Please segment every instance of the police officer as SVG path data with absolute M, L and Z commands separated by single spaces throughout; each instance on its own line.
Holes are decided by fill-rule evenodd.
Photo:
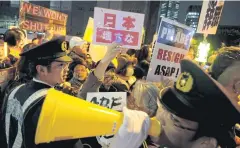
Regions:
M 219 84 L 195 64 L 188 60 L 182 60 L 180 63 L 182 72 L 173 86 L 167 88 L 161 92 L 161 97 L 157 117 L 161 124 L 161 135 L 156 139 L 154 139 L 156 143 L 163 147 L 176 148 L 214 148 L 218 147 L 227 148 L 233 148 L 237 146 L 234 140 L 233 128 L 236 123 L 240 123 L 240 107 L 238 101 Z M 146 114 L 124 108 L 123 110 L 124 114 L 124 119 L 123 123 L 111 144 L 111 148 L 126 148 L 139 147 L 146 138 L 148 133 L 148 129 L 150 124 Z
M 34 143 L 34 138 L 40 112 L 44 97 L 46 94 L 48 89 L 58 84 L 63 83 L 67 74 L 68 68 L 68 63 L 72 61 L 70 57 L 67 56 L 68 45 L 64 37 L 60 37 L 33 48 L 32 49 L 22 53 L 20 56 L 28 57 L 29 61 L 29 65 L 30 75 L 34 77 L 29 83 L 18 86 L 14 89 L 11 92 L 5 99 L 4 108 L 4 114 L 5 132 L 7 144 L 9 148 L 18 148 L 25 147 L 29 148 L 38 147 L 57 147 L 55 148 L 64 147 L 73 147 L 78 140 L 71 140 L 67 141 L 55 142 L 47 144 L 37 145 L 37 147 Z

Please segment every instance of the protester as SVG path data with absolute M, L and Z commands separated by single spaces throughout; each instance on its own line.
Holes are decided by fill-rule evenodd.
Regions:
M 227 147 L 231 148 L 236 146 L 231 128 L 237 123 L 239 123 L 240 108 L 237 103 L 237 102 L 219 83 L 215 81 L 196 65 L 190 61 L 186 60 L 182 60 L 180 64 L 182 72 L 173 87 L 167 88 L 161 92 L 161 102 L 157 116 L 162 126 L 161 129 L 161 133 L 158 139 L 154 139 L 160 146 L 173 148 L 176 147 L 184 148 L 191 147 L 204 147 L 215 148 L 219 146 L 222 147 Z M 147 133 L 150 122 L 148 117 L 143 113 L 129 110 L 124 107 L 124 118 L 123 127 L 121 127 L 116 135 L 113 143 L 111 143 L 111 148 L 118 148 L 136 147 L 140 146 L 143 141 L 147 137 Z M 135 128 L 129 128 L 131 127 L 137 127 Z
M 90 47 L 89 49 L 90 46 L 90 43 L 88 42 L 84 42 L 83 47 L 83 49 L 87 51 L 88 53 L 89 51 Z
M 148 114 L 149 117 L 155 117 L 157 113 L 158 107 L 160 104 L 159 99 L 160 101 L 160 93 L 159 95 L 160 90 L 152 83 L 146 81 L 140 80 L 138 81 L 137 81 L 133 88 L 133 89 L 128 97 L 127 102 L 127 107 L 130 109 L 142 111 Z M 158 146 L 153 142 L 149 136 L 148 137 L 143 144 L 144 145 L 140 148 L 145 148 L 145 144 L 152 148 L 157 148 Z
M 22 48 L 24 45 L 24 36 L 20 33 L 21 32 L 16 30 L 18 29 L 10 29 L 6 31 L 4 37 L 4 42 L 7 42 L 8 48 L 8 54 L 15 63 L 16 61 L 17 60 L 13 58 L 19 58 L 19 54 L 21 53 Z
M 37 38 L 33 38 L 32 41 L 33 44 L 38 45 L 39 44 L 39 40 Z
M 16 66 L 16 70 L 14 80 L 10 80 L 7 87 L 5 91 L 5 95 L 8 95 L 12 89 L 19 85 L 29 82 L 32 78 L 29 74 L 28 59 L 26 57 L 22 56 L 21 56 L 19 60 L 17 61 Z M 28 52 L 26 51 L 30 50 L 36 46 L 35 44 L 31 43 L 27 44 L 23 47 L 23 52 Z
M 95 68 L 95 64 L 92 59 L 90 55 L 89 53 L 88 55 L 89 47 L 89 43 L 88 43 L 80 38 L 81 37 L 72 37 L 70 41 L 70 45 L 71 51 L 69 55 L 70 56 L 74 59 L 72 60 L 81 58 L 84 59 L 86 61 L 88 69 L 93 69 Z
M 101 91 L 100 88 L 101 85 L 106 82 L 106 77 L 104 77 L 106 73 L 108 73 L 114 67 L 110 66 L 109 66 L 113 58 L 114 58 L 120 53 L 121 49 L 116 46 L 116 44 L 113 44 L 108 46 L 108 50 L 104 57 L 97 65 L 94 71 L 94 72 L 90 73 L 87 79 L 84 83 L 80 92 L 78 95 L 79 98 L 86 99 L 86 96 L 88 92 L 96 92 Z M 88 138 L 81 138 L 83 145 L 85 145 L 89 146 L 93 148 L 100 148 L 102 147 L 98 142 L 96 138 L 97 137 L 90 137 Z M 95 80 L 97 79 L 98 81 Z M 107 70 L 108 68 L 108 72 Z M 109 91 L 108 89 L 107 91 Z M 106 92 L 105 90 L 104 92 Z
M 113 61 L 113 59 L 110 64 L 108 66 L 104 75 L 104 80 L 102 85 L 100 86 L 99 91 L 100 92 L 125 92 L 129 90 L 129 87 L 127 87 L 128 85 L 125 81 L 118 77 L 117 76 L 115 72 L 116 68 L 116 66 Z M 96 65 L 97 67 L 100 62 L 100 61 L 96 63 Z
M 88 70 L 86 62 L 83 60 L 81 59 L 77 61 L 73 61 L 69 66 L 69 73 L 68 77 L 71 79 L 69 81 L 71 85 L 71 87 L 74 87 L 77 92 L 80 90 L 83 84 L 84 83 L 88 76 L 89 70 Z
M 69 55 L 71 58 L 72 56 L 73 61 L 76 57 L 77 59 L 79 58 L 86 59 L 87 51 L 84 47 L 83 49 L 83 47 L 85 43 L 85 41 L 84 41 L 79 37 L 72 37 L 70 41 L 69 40 L 69 44 L 71 51 Z
M 133 61 L 131 57 L 130 56 L 126 54 L 123 54 L 117 57 L 118 65 L 115 71 L 117 75 L 117 77 L 121 78 L 123 80 L 128 84 L 126 85 L 128 89 L 135 83 L 136 79 L 133 75 L 134 73 L 134 66 L 133 66 L 136 61 Z
M 97 66 L 96 65 L 92 58 L 90 54 L 87 53 L 86 58 L 86 62 L 89 69 L 93 69 Z
M 135 58 L 136 50 L 135 49 L 130 49 L 125 53 L 132 57 L 133 55 Z
M 22 43 L 20 47 L 20 48 L 24 48 L 22 47 L 27 44 L 27 35 L 25 31 L 25 30 L 18 28 L 11 28 L 14 30 L 20 33 Z
M 150 64 L 148 61 L 144 60 L 142 61 L 136 65 L 135 69 L 134 70 L 134 75 L 138 81 L 140 79 L 145 79 L 147 76 Z
M 129 109 L 133 109 L 140 110 L 145 112 L 151 117 L 157 116 L 156 115 L 157 111 L 160 97 L 159 94 L 160 90 L 153 84 L 149 82 L 146 82 L 142 80 L 138 81 L 137 81 L 133 88 L 133 89 L 131 92 L 131 94 L 128 99 L 134 101 L 134 104 L 133 102 L 129 105 L 134 105 L 131 107 L 132 106 L 128 106 Z
M 143 46 L 142 46 L 140 50 L 137 50 L 135 55 L 139 63 L 140 62 L 144 60 L 147 60 L 149 63 L 151 60 L 152 52 L 149 46 L 150 45 L 145 45 Z

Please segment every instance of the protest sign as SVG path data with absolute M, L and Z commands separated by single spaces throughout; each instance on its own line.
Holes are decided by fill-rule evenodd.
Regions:
M 59 12 L 36 5 L 22 1 L 20 7 L 19 18 L 20 23 L 19 24 L 20 28 L 25 29 L 29 31 L 38 32 L 44 32 L 47 30 L 53 30 L 54 34 L 62 35 L 66 35 L 66 27 L 68 15 L 63 13 Z
M 86 41 L 91 43 L 92 41 L 93 34 L 94 20 L 92 17 L 89 17 L 88 23 L 86 27 L 83 39 Z
M 89 50 L 89 54 L 90 54 L 93 61 L 96 62 L 97 62 L 103 58 L 107 52 L 108 48 L 107 46 L 102 45 L 98 45 L 90 44 Z
M 187 26 L 172 20 L 166 18 L 162 18 L 161 21 L 159 28 L 158 34 L 153 53 L 147 77 L 147 81 L 158 82 L 164 81 L 164 79 L 176 80 L 178 75 L 181 73 L 180 68 L 180 62 L 184 57 L 187 53 L 190 45 L 190 41 L 194 33 L 193 29 Z
M 100 105 L 114 110 L 121 111 L 122 111 L 123 107 L 126 106 L 127 96 L 126 92 L 98 92 L 96 93 L 87 93 L 87 98 L 86 100 L 92 103 Z M 103 147 L 109 147 L 111 142 L 113 139 L 114 135 L 103 135 L 105 136 L 100 136 L 96 137 L 99 144 Z
M 88 101 L 92 103 L 112 109 L 116 110 L 121 111 L 124 106 L 126 106 L 126 101 L 127 95 L 126 97 L 126 92 L 99 92 L 95 93 L 87 93 L 87 101 Z
M 111 44 L 109 43 L 116 42 L 121 43 L 125 48 L 140 49 L 140 47 L 142 40 L 142 31 L 144 20 L 144 14 L 134 13 L 114 10 L 95 7 L 94 10 L 94 29 L 93 40 L 93 44 L 104 45 Z
M 197 30 L 197 33 L 210 34 L 216 34 L 217 29 L 220 19 L 224 4 L 224 1 L 222 0 L 218 0 L 212 1 L 208 0 L 204 0 L 203 3 L 200 17 Z

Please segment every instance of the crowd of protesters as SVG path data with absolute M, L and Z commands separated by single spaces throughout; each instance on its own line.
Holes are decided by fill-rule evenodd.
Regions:
M 129 117 L 128 126 L 125 131 L 123 127 L 114 137 L 114 140 L 108 144 L 103 144 L 95 137 L 84 138 L 75 140 L 70 140 L 37 145 L 34 144 L 35 125 L 41 109 L 41 104 L 33 106 L 23 122 L 22 129 L 24 131 L 23 140 L 20 147 L 32 148 L 37 147 L 69 147 L 86 148 L 84 147 L 96 148 L 100 147 L 127 148 L 147 147 L 152 148 L 162 147 L 177 148 L 197 148 L 201 147 L 212 148 L 220 147 L 225 148 L 230 148 L 235 147 L 240 144 L 238 136 L 240 136 L 239 126 L 240 120 L 240 106 L 238 105 L 240 88 L 240 48 L 238 47 L 223 47 L 211 58 L 208 71 L 204 71 L 194 63 L 194 54 L 192 49 L 185 58 L 191 59 L 181 61 L 182 73 L 176 82 L 170 81 L 159 83 L 155 83 L 146 81 L 147 74 L 149 70 L 153 50 L 150 45 L 143 45 L 140 50 L 130 49 L 122 55 L 122 47 L 114 43 L 108 46 L 108 51 L 102 60 L 94 62 L 89 53 L 90 44 L 79 37 L 73 37 L 67 42 L 64 36 L 58 37 L 54 37 L 51 31 L 46 32 L 46 35 L 38 35 L 28 44 L 26 32 L 17 28 L 7 30 L 4 36 L 4 40 L 7 44 L 8 49 L 7 56 L 2 58 L 0 68 L 4 69 L 12 67 L 16 68 L 14 78 L 8 81 L 8 85 L 2 91 L 2 97 L 0 103 L 2 109 L 0 114 L 1 120 L 0 128 L 1 146 L 8 147 L 13 147 L 15 139 L 17 121 L 11 121 L 10 127 L 9 131 L 6 131 L 6 116 L 8 109 L 8 102 L 14 91 L 18 101 L 27 100 L 32 93 L 37 91 L 41 88 L 48 88 L 53 87 L 66 93 L 85 100 L 88 92 L 127 92 L 127 107 L 123 111 L 125 116 Z M 160 121 L 162 130 L 161 134 L 158 138 L 149 136 L 142 130 L 150 124 L 148 121 L 149 117 L 155 117 Z M 141 128 L 137 131 L 129 130 L 128 127 L 135 126 L 139 124 Z M 67 43 L 67 51 L 62 51 L 61 43 Z M 62 52 L 61 57 L 56 53 L 61 51 Z M 20 89 L 22 93 L 26 92 L 26 94 L 22 94 L 17 90 Z M 46 49 L 46 54 L 40 53 L 45 51 Z M 46 85 L 41 87 L 40 83 Z M 191 87 L 184 87 L 189 84 Z

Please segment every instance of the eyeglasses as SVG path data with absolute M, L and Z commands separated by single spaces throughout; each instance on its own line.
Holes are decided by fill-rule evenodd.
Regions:
M 173 114 L 171 114 L 170 117 L 173 122 L 174 122 L 174 126 L 175 126 L 182 129 L 190 131 L 197 131 L 197 129 L 195 129 L 187 127 L 181 125 L 180 121 L 175 118 Z
M 174 116 L 177 116 L 171 113 L 162 105 L 159 106 L 165 111 L 163 112 L 168 112 L 166 113 L 170 114 L 170 120 L 172 120 L 174 126 L 180 129 L 187 130 L 188 131 L 195 132 L 198 130 L 193 128 L 187 127 L 185 125 L 183 126 L 181 122 L 182 121 L 180 121 Z

